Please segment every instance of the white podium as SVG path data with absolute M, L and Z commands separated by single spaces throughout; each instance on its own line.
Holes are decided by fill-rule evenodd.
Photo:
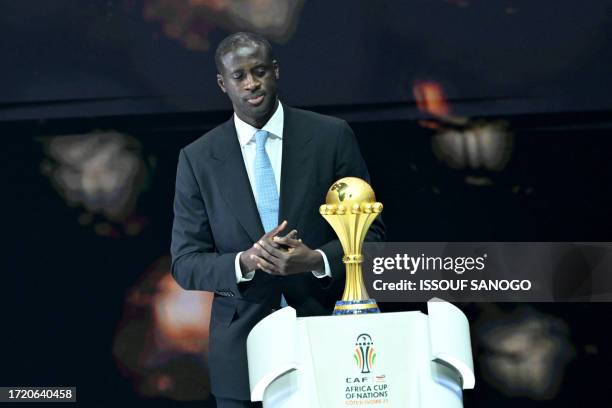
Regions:
M 254 327 L 248 337 L 247 344 L 251 399 L 255 401 L 263 401 L 264 408 L 337 408 L 351 406 L 406 408 L 462 408 L 462 389 L 473 389 L 475 382 L 468 321 L 464 314 L 452 304 L 438 299 L 428 301 L 428 315 L 418 312 L 408 312 L 297 318 L 294 309 L 286 307 L 267 317 Z

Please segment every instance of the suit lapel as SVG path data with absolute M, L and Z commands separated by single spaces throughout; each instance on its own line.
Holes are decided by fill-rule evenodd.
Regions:
M 233 120 L 232 118 L 222 126 L 224 126 L 224 134 L 219 138 L 213 149 L 213 155 L 216 159 L 216 178 L 219 189 L 228 205 L 251 239 L 255 242 L 265 233 L 257 209 L 254 197 L 245 167 Z
M 308 192 L 311 169 L 315 162 L 315 154 L 313 145 L 311 141 L 312 136 L 305 127 L 300 125 L 296 117 L 299 113 L 284 104 L 284 117 L 281 177 L 279 212 L 279 222 L 286 220 L 290 223 L 286 232 L 299 225 L 300 218 L 305 196 Z

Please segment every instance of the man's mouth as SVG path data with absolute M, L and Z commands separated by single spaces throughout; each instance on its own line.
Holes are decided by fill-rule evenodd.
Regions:
M 247 98 L 247 102 L 253 106 L 257 106 L 261 104 L 263 102 L 265 95 L 263 94 L 255 97 L 253 97 Z

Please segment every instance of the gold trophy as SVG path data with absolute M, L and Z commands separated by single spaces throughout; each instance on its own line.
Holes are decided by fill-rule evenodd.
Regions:
M 346 177 L 335 182 L 329 190 L 326 196 L 326 204 L 320 206 L 320 213 L 332 227 L 338 236 L 344 252 L 343 262 L 346 267 L 346 279 L 344 292 L 341 300 L 336 302 L 333 314 L 338 315 L 351 314 L 380 313 L 375 299 L 370 299 L 364 284 L 361 263 L 363 262 L 362 247 L 367 231 L 374 220 L 383 209 L 382 203 L 376 201 L 374 192 L 369 184 L 360 178 L 352 177 Z

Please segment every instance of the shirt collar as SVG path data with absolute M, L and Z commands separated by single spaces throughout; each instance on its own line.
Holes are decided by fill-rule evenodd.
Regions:
M 283 135 L 284 115 L 283 105 L 279 101 L 277 109 L 269 120 L 261 129 L 269 132 L 270 136 L 282 139 Z M 254 139 L 254 136 L 258 129 L 243 121 L 234 112 L 234 121 L 237 134 L 241 148 L 243 147 Z

